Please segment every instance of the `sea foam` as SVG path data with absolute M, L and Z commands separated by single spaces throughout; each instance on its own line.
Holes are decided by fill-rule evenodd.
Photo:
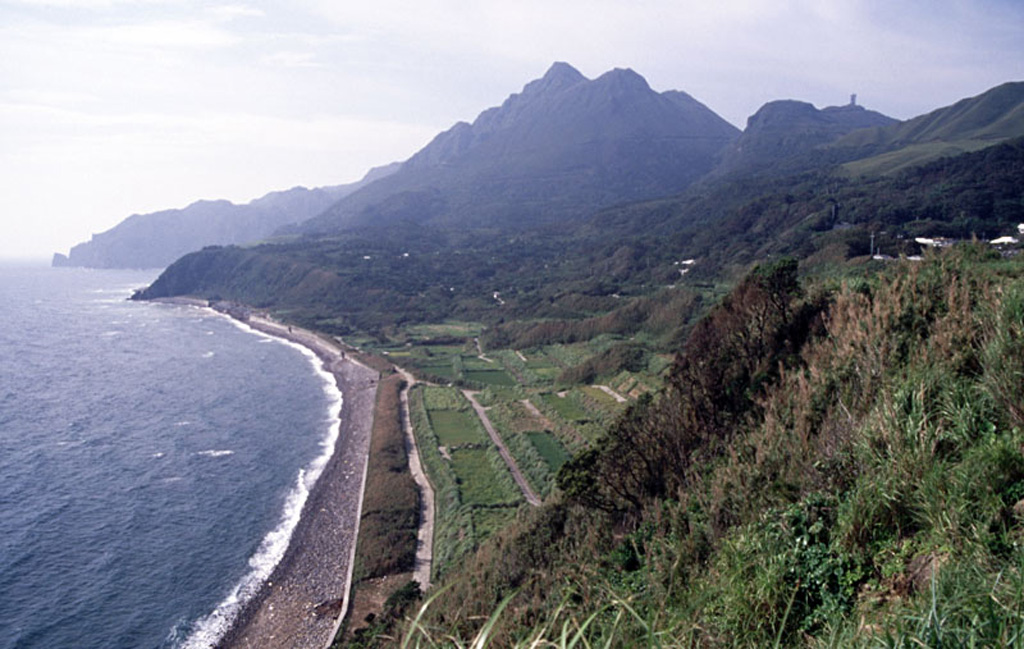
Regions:
M 199 451 L 195 453 L 197 455 L 214 458 L 228 456 L 234 454 L 234 450 L 220 450 L 212 449 L 210 450 Z
M 193 630 L 182 645 L 186 649 L 204 649 L 217 645 L 230 628 L 246 605 L 255 596 L 284 556 L 310 493 L 333 454 L 340 431 L 343 397 L 332 374 L 324 368 L 322 361 L 312 350 L 295 342 L 264 333 L 234 319 L 228 318 L 238 327 L 270 341 L 279 342 L 297 349 L 307 358 L 322 381 L 325 394 L 328 398 L 327 419 L 329 425 L 320 445 L 322 453 L 313 459 L 307 467 L 299 470 L 295 483 L 286 497 L 277 526 L 266 535 L 257 550 L 248 561 L 249 570 L 212 612 L 197 621 L 193 626 Z

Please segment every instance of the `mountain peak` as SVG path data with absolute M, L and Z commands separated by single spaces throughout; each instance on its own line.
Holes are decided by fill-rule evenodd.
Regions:
M 649 91 L 651 90 L 645 78 L 630 68 L 615 68 L 603 74 L 595 80 L 595 83 L 605 86 L 613 90 L 634 91 Z
M 435 137 L 430 143 L 409 159 L 396 174 L 347 198 L 303 226 L 311 234 L 411 220 L 459 228 L 470 224 L 519 228 L 528 223 L 554 223 L 566 218 L 578 218 L 613 204 L 635 199 L 677 194 L 711 169 L 716 155 L 739 134 L 735 128 L 685 93 L 663 95 L 652 91 L 642 76 L 630 69 L 615 69 L 591 81 L 566 62 L 555 62 L 542 77 L 529 82 L 521 92 L 509 96 L 502 104 L 483 111 L 471 124 L 461 123 Z
M 542 78 L 534 80 L 526 85 L 523 90 L 522 95 L 527 96 L 562 90 L 587 80 L 588 79 L 567 62 L 555 62 L 548 70 Z
M 554 80 L 563 80 L 575 83 L 587 79 L 578 70 L 568 63 L 564 62 L 556 61 L 550 67 L 543 77 L 543 79 Z

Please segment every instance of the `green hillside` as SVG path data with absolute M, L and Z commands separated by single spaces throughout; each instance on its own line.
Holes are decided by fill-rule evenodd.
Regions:
M 892 173 L 942 157 L 973 151 L 1010 139 L 1020 137 L 1024 129 L 1024 82 L 1013 82 L 1001 85 L 978 96 L 962 100 L 952 105 L 895 125 L 856 131 L 837 140 L 830 148 L 836 151 L 857 151 L 857 159 L 844 165 L 849 173 L 859 175 Z
M 1020 368 L 1024 362 L 1024 266 L 978 246 L 967 246 L 864 279 L 800 284 L 791 262 L 759 267 L 696 327 L 666 377 L 666 388 L 633 404 L 589 451 L 579 455 L 558 473 L 559 495 L 487 543 L 460 568 L 453 570 L 405 633 L 419 646 L 449 646 L 451 637 L 466 645 L 485 627 L 492 646 L 535 646 L 579 634 L 589 646 L 1012 646 L 1024 631 L 1024 442 Z

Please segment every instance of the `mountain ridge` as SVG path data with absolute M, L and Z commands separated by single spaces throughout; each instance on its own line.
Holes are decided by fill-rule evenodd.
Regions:
M 852 103 L 845 106 L 833 106 L 820 109 L 807 102 L 789 99 L 772 101 L 765 104 L 749 118 L 742 134 L 723 154 L 721 162 L 711 174 L 715 177 L 756 172 L 787 161 L 789 167 L 795 165 L 794 159 L 803 156 L 846 135 L 866 128 L 887 126 L 899 123 L 895 119 Z
M 472 122 L 461 121 L 439 134 L 404 163 L 394 163 L 382 174 L 371 173 L 342 196 L 299 188 L 272 193 L 243 207 L 220 202 L 227 222 L 256 218 L 263 225 L 240 234 L 224 223 L 218 236 L 183 236 L 180 230 L 207 226 L 174 218 L 212 208 L 201 201 L 186 208 L 130 217 L 115 228 L 73 248 L 69 256 L 54 254 L 54 265 L 129 266 L 165 266 L 179 256 L 203 246 L 242 243 L 272 235 L 317 235 L 400 224 L 415 224 L 441 227 L 517 229 L 571 223 L 604 209 L 679 195 L 697 183 L 707 188 L 722 180 L 753 174 L 782 175 L 841 163 L 848 174 L 885 173 L 946 155 L 976 150 L 1024 130 L 1024 82 L 1010 82 L 902 123 L 854 104 L 817 109 L 810 103 L 787 99 L 767 103 L 751 116 L 742 133 L 683 90 L 653 91 L 642 76 L 629 68 L 614 68 L 591 80 L 567 63 L 557 61 L 540 77 L 529 82 L 498 105 L 482 111 Z M 163 255 L 137 252 L 154 238 L 186 241 Z M 128 235 L 141 217 L 164 220 L 163 230 Z M 266 214 L 293 211 L 292 215 L 269 226 Z M 122 233 L 127 244 L 116 243 Z
M 346 194 L 366 184 L 395 172 L 397 163 L 372 169 L 362 180 L 349 184 L 308 189 L 300 186 L 285 190 L 271 192 L 244 204 L 238 204 L 222 199 L 194 201 L 185 207 L 131 215 L 109 230 L 92 235 L 91 240 L 74 245 L 67 255 L 55 252 L 52 262 L 53 267 L 129 268 L 163 268 L 183 255 L 209 245 L 241 244 L 266 238 L 288 223 L 304 220 L 322 211 Z
M 1001 84 L 975 96 L 962 99 L 949 106 L 941 107 L 927 113 L 896 124 L 849 133 L 828 146 L 829 151 L 847 159 L 845 166 L 850 173 L 890 173 L 941 157 L 977 150 L 1021 135 L 1024 131 L 1024 81 Z
M 402 220 L 460 226 L 470 224 L 515 227 L 572 218 L 618 202 L 677 193 L 711 169 L 716 152 L 740 132 L 701 103 L 655 93 L 638 73 L 628 69 L 611 70 L 591 81 L 566 63 L 556 63 L 540 78 L 526 84 L 521 92 L 510 95 L 501 105 L 482 111 L 472 123 L 458 122 L 410 158 L 398 173 L 347 197 L 320 216 L 300 226 L 299 232 L 315 234 Z M 432 196 L 428 212 L 408 213 L 407 205 Z

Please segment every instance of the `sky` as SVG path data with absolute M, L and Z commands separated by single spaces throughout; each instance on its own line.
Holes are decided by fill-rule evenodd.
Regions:
M 225 0 L 0 0 L 0 256 L 49 258 L 134 214 L 183 207 L 198 199 L 227 199 L 241 204 L 274 190 L 342 184 L 358 180 L 372 167 L 408 158 L 438 133 L 499 103 L 558 61 L 567 61 L 591 79 L 614 67 L 633 68 L 656 90 L 685 90 L 739 128 L 762 104 L 775 99 L 800 99 L 820 107 L 845 104 L 855 92 L 860 105 L 904 120 L 1010 81 L 1024 80 L 1024 3 L 1019 0 L 471 0 Z

